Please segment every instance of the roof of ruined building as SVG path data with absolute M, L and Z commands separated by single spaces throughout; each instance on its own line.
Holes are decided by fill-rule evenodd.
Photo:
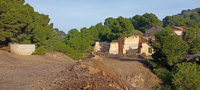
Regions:
M 178 26 L 180 27 L 176 26 L 173 26 L 171 27 L 173 31 L 184 31 L 188 29 L 187 27 L 183 26 Z
M 158 26 L 154 26 L 156 27 L 153 27 L 145 32 L 147 34 L 149 34 L 153 35 L 155 31 L 158 31 L 162 29 L 162 27 Z

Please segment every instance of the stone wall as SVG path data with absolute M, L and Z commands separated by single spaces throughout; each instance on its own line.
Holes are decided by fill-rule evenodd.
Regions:
M 138 53 L 138 49 L 139 45 L 140 37 L 136 35 L 133 35 L 129 37 L 125 37 L 124 40 L 124 50 L 125 52 L 124 51 L 125 55 L 127 53 Z
M 94 52 L 108 52 L 110 47 L 110 43 L 108 42 L 96 42 L 94 48 Z
M 178 30 L 174 30 L 174 34 L 175 33 L 180 36 L 183 34 L 183 31 Z
M 118 42 L 112 42 L 110 43 L 109 54 L 118 54 Z
M 139 48 L 140 38 L 141 40 L 140 36 L 136 35 L 133 35 L 129 37 L 125 37 L 123 40 L 124 44 L 123 42 L 124 46 L 123 44 L 123 54 L 130 53 L 139 53 L 138 48 Z M 104 42 L 96 42 L 94 48 L 94 52 L 105 52 L 109 51 L 109 54 L 119 54 L 119 43 L 117 42 L 110 42 L 112 43 Z
M 21 55 L 32 55 L 33 52 L 35 52 L 35 45 L 33 44 L 9 44 L 10 48 L 10 52 L 14 54 Z
M 148 56 L 152 55 L 153 51 L 152 47 L 147 44 L 148 43 L 142 43 L 141 51 L 140 52 L 141 54 L 144 53 Z M 149 53 L 149 49 L 152 49 L 152 53 Z

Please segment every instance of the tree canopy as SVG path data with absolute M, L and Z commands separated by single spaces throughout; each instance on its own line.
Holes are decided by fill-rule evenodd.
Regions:
M 173 75 L 173 77 L 172 82 L 176 89 L 179 90 L 199 90 L 200 88 L 200 75 L 199 77 L 200 71 L 200 66 L 198 64 L 194 63 L 195 64 L 191 63 L 181 63 L 183 64 L 178 64 L 176 68 L 172 71 Z
M 191 54 L 195 54 L 199 52 L 200 50 L 200 30 L 197 28 L 189 28 L 188 31 L 187 29 L 183 38 L 186 42 L 187 41 L 190 47 L 189 52 Z
M 152 55 L 153 59 L 157 62 L 159 66 L 167 67 L 175 65 L 180 62 L 181 62 L 182 56 L 187 53 L 187 51 L 189 47 L 187 43 L 174 34 L 173 35 L 173 31 L 169 29 L 165 29 L 157 32 L 155 32 L 155 42 L 153 42 L 154 54 Z
M 133 16 L 130 20 L 131 20 L 133 25 L 135 28 L 136 29 L 144 33 L 145 31 L 155 26 L 162 26 L 162 22 L 157 18 L 157 16 L 151 13 L 146 13 L 142 15 L 137 15 Z
M 53 25 L 49 25 L 49 23 L 50 19 L 49 19 L 48 15 L 40 14 L 37 12 L 35 12 L 33 8 L 28 4 L 23 5 L 25 1 L 23 0 L 1 0 L 0 3 L 0 43 L 16 42 L 19 43 L 36 43 L 38 46 L 46 44 L 46 40 L 50 39 L 54 37 L 53 30 Z
M 134 28 L 130 20 L 126 18 L 119 16 L 121 17 L 115 18 L 117 19 L 113 18 L 108 18 L 106 19 L 104 24 L 106 25 L 104 26 L 107 26 L 111 29 L 110 38 L 115 39 L 117 39 L 119 37 L 126 37 L 131 35 L 134 29 Z
M 200 27 L 200 15 L 198 11 L 200 11 L 200 8 L 196 8 L 198 9 L 190 10 L 184 10 L 180 13 L 182 14 L 172 15 L 174 16 L 168 16 L 163 19 L 163 21 L 164 27 L 169 26 L 184 26 L 189 27 L 196 28 Z

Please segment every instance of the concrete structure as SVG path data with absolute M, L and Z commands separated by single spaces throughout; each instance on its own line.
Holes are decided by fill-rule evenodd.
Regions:
M 94 48 L 94 52 L 108 52 L 110 47 L 110 43 L 108 42 L 96 42 Z
M 33 52 L 35 52 L 35 45 L 33 44 L 17 44 L 13 43 L 15 44 L 9 44 L 10 48 L 10 52 L 14 54 L 21 55 L 32 55 Z
M 118 49 L 119 45 L 118 47 L 118 42 L 112 42 L 110 43 L 109 54 L 118 54 L 119 49 L 118 51 Z
M 149 43 L 142 43 L 142 46 L 140 52 L 141 54 L 144 53 L 148 56 L 152 55 L 153 51 L 152 47 L 147 44 Z M 148 52 L 151 51 L 148 49 L 151 49 L 152 52 Z
M 129 37 L 125 37 L 124 40 L 124 49 L 123 47 L 124 54 L 129 53 L 138 53 L 139 42 L 140 40 L 140 36 L 136 35 L 133 35 Z

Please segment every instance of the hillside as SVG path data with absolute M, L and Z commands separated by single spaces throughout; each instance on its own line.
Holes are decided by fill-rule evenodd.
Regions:
M 151 90 L 156 88 L 160 88 L 166 90 L 171 90 L 175 89 L 200 90 L 200 72 L 199 57 L 190 58 L 190 60 L 186 60 L 182 57 L 187 54 L 191 55 L 200 54 L 200 7 L 192 10 L 184 10 L 179 14 L 171 16 L 166 16 L 161 22 L 155 14 L 151 13 L 145 13 L 142 15 L 137 15 L 127 18 L 122 16 L 116 17 L 107 17 L 104 22 L 98 23 L 89 27 L 84 27 L 79 30 L 75 28 L 71 30 L 66 34 L 58 29 L 53 27 L 53 23 L 50 23 L 49 15 L 41 14 L 35 11 L 31 5 L 25 3 L 25 0 L 2 0 L 0 3 L 0 69 L 0 90 L 63 90 L 78 90 L 85 89 L 92 90 L 90 89 L 105 90 Z M 9 43 L 28 44 L 35 44 L 34 55 L 24 56 L 16 55 L 9 53 Z M 93 52 L 94 46 L 96 42 L 109 42 L 108 46 L 112 48 L 112 41 L 117 46 L 113 49 L 117 49 L 115 55 L 108 55 L 108 52 L 100 52 L 99 55 L 93 55 L 98 53 Z M 163 29 L 156 32 L 149 37 L 150 42 L 148 44 L 142 37 L 143 33 L 155 26 L 163 27 Z M 125 42 L 122 38 L 130 37 L 132 35 L 140 35 L 137 40 L 131 39 L 127 42 L 137 41 L 138 43 L 134 45 L 129 44 L 125 46 Z M 152 59 L 145 60 L 147 54 L 152 53 Z M 149 53 L 145 53 L 139 48 L 145 48 L 146 44 L 147 46 L 146 51 Z M 123 51 L 127 51 L 126 55 L 121 55 Z M 172 28 L 176 26 L 176 30 Z M 163 82 L 159 84 L 161 80 Z
M 182 10 L 182 12 L 178 14 L 171 16 L 167 16 L 162 20 L 164 27 L 169 26 L 185 26 L 191 28 L 196 28 L 200 27 L 200 8 L 196 8 L 196 9 L 189 10 L 191 9 L 186 10 Z
M 145 60 L 137 58 L 133 59 L 128 58 L 110 57 L 101 57 L 95 56 L 95 58 L 90 59 L 83 61 L 77 62 L 71 59 L 67 56 L 61 53 L 48 53 L 42 56 L 35 55 L 31 56 L 24 56 L 14 55 L 9 53 L 5 51 L 0 51 L 0 76 L 1 74 L 0 81 L 0 88 L 4 90 L 25 90 L 29 89 L 30 90 L 40 90 L 38 89 L 47 90 L 62 90 L 71 89 L 75 90 L 84 89 L 95 89 L 102 90 L 108 89 L 117 90 L 126 89 L 124 90 L 130 89 L 145 90 L 150 90 L 160 82 L 156 75 L 154 75 L 151 71 L 146 65 Z
M 196 8 L 194 9 L 182 10 L 183 11 L 179 14 L 173 16 L 189 16 L 193 13 L 200 13 L 200 8 Z

